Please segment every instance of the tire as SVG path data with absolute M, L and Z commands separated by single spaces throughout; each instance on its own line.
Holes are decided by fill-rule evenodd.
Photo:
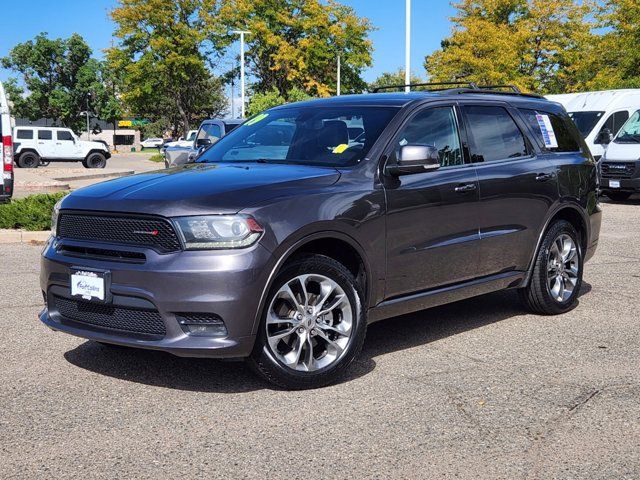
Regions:
M 270 383 L 289 390 L 297 390 L 323 387 L 340 379 L 361 350 L 366 333 L 366 314 L 362 304 L 363 295 L 353 275 L 340 263 L 323 255 L 310 255 L 292 260 L 277 276 L 267 298 L 253 352 L 247 360 L 251 368 Z M 303 296 L 305 290 L 310 310 L 304 307 Z M 326 308 L 321 316 L 316 316 L 322 305 Z M 288 291 L 297 298 L 293 301 L 285 286 L 289 285 Z M 304 281 L 305 289 L 301 289 Z
M 617 191 L 606 191 L 606 195 L 612 200 L 616 202 L 622 202 L 627 200 L 632 194 L 631 192 Z
M 583 253 L 579 240 L 579 236 L 574 227 L 567 221 L 561 220 L 555 222 L 548 228 L 536 257 L 533 272 L 528 286 L 519 290 L 520 297 L 526 307 L 534 313 L 548 315 L 562 314 L 575 308 L 582 282 L 583 268 Z M 567 251 L 566 246 L 574 246 Z M 561 253 L 560 245 L 564 246 Z
M 83 166 L 86 168 L 106 168 L 106 158 L 103 154 L 96 152 L 89 154 L 83 161 Z
M 29 151 L 21 154 L 18 159 L 18 166 L 21 168 L 37 168 L 39 165 L 41 160 L 38 154 L 34 152 Z

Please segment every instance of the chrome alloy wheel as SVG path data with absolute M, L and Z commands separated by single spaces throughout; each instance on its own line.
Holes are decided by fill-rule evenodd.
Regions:
M 547 281 L 548 290 L 553 299 L 559 302 L 563 302 L 569 299 L 572 295 L 578 281 L 579 267 L 579 259 L 577 247 L 573 239 L 568 235 L 563 233 L 556 238 L 549 250 Z
M 351 302 L 342 287 L 328 277 L 317 274 L 308 274 L 295 277 L 281 286 L 270 303 L 265 323 L 268 343 L 272 352 L 281 363 L 294 370 L 308 372 L 324 368 L 338 361 L 345 353 L 351 336 L 353 323 Z

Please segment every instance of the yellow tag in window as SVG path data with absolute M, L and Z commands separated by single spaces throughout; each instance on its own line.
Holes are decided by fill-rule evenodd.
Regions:
M 334 146 L 332 153 L 335 154 L 340 154 L 342 153 L 349 148 L 349 145 L 347 144 L 341 144 L 335 147 Z

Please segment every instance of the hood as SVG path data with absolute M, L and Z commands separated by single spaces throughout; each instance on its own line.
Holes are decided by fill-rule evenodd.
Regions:
M 156 214 L 167 216 L 225 213 L 236 213 L 244 208 L 279 197 L 284 197 L 306 193 L 331 185 L 339 179 L 340 174 L 336 169 L 321 167 L 246 163 L 239 164 L 221 163 L 217 164 L 194 164 L 124 177 L 92 185 L 75 191 L 64 199 L 61 208 L 69 209 Z
M 611 142 L 608 146 L 603 157 L 603 160 L 610 161 L 635 161 L 640 159 L 640 144 L 635 143 L 621 143 Z

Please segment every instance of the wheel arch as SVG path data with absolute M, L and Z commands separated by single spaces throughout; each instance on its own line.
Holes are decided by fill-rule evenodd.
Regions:
M 99 149 L 92 149 L 90 150 L 89 150 L 82 160 L 82 161 L 86 161 L 90 155 L 95 154 L 93 153 L 98 153 L 102 155 L 107 159 L 109 158 L 105 152 L 103 150 Z
M 558 220 L 565 220 L 572 224 L 580 236 L 580 246 L 583 253 L 587 250 L 588 246 L 589 232 L 589 222 L 581 206 L 572 202 L 567 202 L 560 205 L 549 214 L 538 236 L 536 247 L 530 260 L 522 287 L 526 286 L 529 284 L 537 256 L 541 247 L 543 239 L 545 234 L 553 223 Z
M 354 276 L 362 289 L 364 297 L 364 308 L 368 308 L 372 287 L 371 270 L 364 250 L 355 239 L 344 233 L 337 231 L 320 231 L 305 236 L 290 243 L 280 252 L 276 254 L 277 260 L 271 269 L 262 291 L 253 324 L 252 333 L 256 334 L 261 318 L 262 312 L 265 306 L 268 294 L 272 287 L 275 278 L 287 262 L 301 255 L 312 253 L 328 256 L 343 264 Z

